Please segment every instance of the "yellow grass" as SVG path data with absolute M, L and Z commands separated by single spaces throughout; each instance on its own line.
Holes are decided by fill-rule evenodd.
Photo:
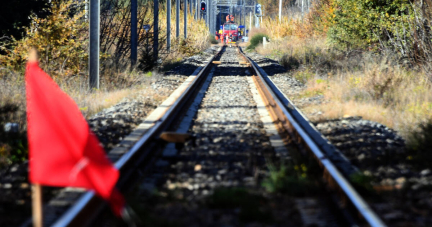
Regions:
M 323 95 L 325 100 L 323 104 L 303 107 L 303 111 L 313 120 L 317 120 L 350 116 L 361 116 L 365 119 L 375 121 L 397 130 L 406 138 L 416 129 L 418 125 L 432 119 L 432 87 L 426 72 L 408 70 L 394 64 L 388 56 L 378 57 L 366 53 L 360 56 L 348 58 L 332 53 L 331 47 L 322 39 L 315 40 L 311 39 L 298 39 L 293 37 L 276 40 L 265 49 L 258 47 L 257 52 L 278 59 L 284 54 L 292 56 L 302 62 L 300 69 L 289 71 L 290 75 L 306 82 L 307 87 L 293 99 Z M 338 68 L 323 70 L 322 62 L 329 62 Z M 305 58 L 313 59 L 306 63 Z M 286 48 L 280 49 L 283 44 Z M 318 111 L 323 114 L 317 115 Z
M 171 50 L 166 59 L 168 61 L 173 61 L 182 60 L 184 57 L 191 56 L 201 51 L 202 51 L 210 46 L 209 39 L 209 34 L 208 29 L 205 25 L 205 21 L 203 19 L 199 20 L 194 20 L 194 16 L 188 13 L 187 18 L 187 39 L 184 38 L 184 14 L 182 10 L 180 13 L 180 34 L 177 39 L 176 34 L 175 8 L 173 8 L 171 14 L 171 25 L 170 32 L 172 45 Z M 166 6 L 163 5 L 159 15 L 160 15 L 160 30 L 161 34 L 165 35 L 167 30 L 166 21 L 167 17 L 166 10 Z

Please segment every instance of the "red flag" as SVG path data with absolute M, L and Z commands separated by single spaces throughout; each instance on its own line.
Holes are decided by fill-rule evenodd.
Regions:
M 75 102 L 66 94 L 58 86 L 47 74 L 40 69 L 37 62 L 27 62 L 26 74 L 27 114 L 29 148 L 30 182 L 44 185 L 66 187 L 64 186 L 80 187 L 95 191 L 100 196 L 109 201 L 116 215 L 120 215 L 124 204 L 123 196 L 114 188 L 119 176 L 119 172 L 108 159 L 96 136 L 92 133 L 86 121 Z

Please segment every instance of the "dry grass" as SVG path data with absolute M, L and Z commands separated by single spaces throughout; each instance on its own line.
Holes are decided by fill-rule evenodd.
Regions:
M 117 84 L 110 84 L 108 80 L 102 79 L 101 82 L 101 89 L 93 91 L 88 90 L 88 82 L 82 78 L 78 77 L 71 79 L 63 79 L 57 78 L 56 81 L 62 89 L 64 91 L 73 98 L 84 115 L 85 117 L 89 117 L 102 110 L 116 104 L 125 98 L 134 99 L 142 95 L 143 96 L 151 97 L 157 102 L 166 97 L 155 92 L 150 86 L 151 82 L 157 79 L 161 75 L 157 73 L 153 73 L 152 75 L 134 72 L 128 75 L 134 75 L 127 78 L 118 79 Z M 3 106 L 8 103 L 11 103 L 19 107 L 19 111 L 13 116 L 11 116 L 9 120 L 13 122 L 17 122 L 24 126 L 26 125 L 25 106 L 25 87 L 24 82 L 20 76 L 13 77 L 8 75 L 0 80 L 0 106 Z M 21 129 L 25 130 L 25 126 Z M 131 85 L 133 82 L 135 85 Z
M 290 36 L 292 37 L 286 37 L 282 39 L 272 39 L 269 44 L 267 44 L 265 48 L 261 45 L 256 48 L 257 52 L 264 55 L 269 56 L 278 60 L 282 58 L 285 55 L 292 56 L 299 60 L 299 61 L 306 60 L 305 58 L 311 55 L 311 54 L 320 57 L 319 55 L 322 55 L 329 52 L 330 48 L 326 44 L 325 38 L 314 38 L 302 39 Z
M 251 29 L 248 34 L 249 34 L 249 37 L 252 37 L 257 34 L 268 34 L 268 30 L 267 29 L 262 27 L 260 28 L 255 28 L 255 27 Z
M 180 13 L 180 34 L 179 38 L 176 38 L 176 31 L 175 10 L 173 7 L 171 14 L 171 25 L 170 34 L 172 39 L 171 43 L 172 43 L 171 51 L 167 55 L 165 61 L 170 63 L 180 61 L 187 57 L 191 56 L 200 52 L 204 50 L 210 46 L 209 40 L 210 36 L 204 20 L 195 21 L 193 15 L 189 14 L 187 16 L 187 39 L 184 39 L 184 15 L 182 10 Z M 160 12 L 160 30 L 161 34 L 165 35 L 167 30 L 166 23 L 166 6 L 162 6 L 162 10 Z
M 366 119 L 381 123 L 397 130 L 406 138 L 422 123 L 428 122 L 432 117 L 432 87 L 427 72 L 408 70 L 393 63 L 391 56 L 376 56 L 369 53 L 346 53 L 336 52 L 323 40 L 287 38 L 276 40 L 265 49 L 261 47 L 257 48 L 259 53 L 278 59 L 284 59 L 283 56 L 288 56 L 301 63 L 298 69 L 291 70 L 289 74 L 306 83 L 308 87 L 295 98 L 310 97 L 324 94 L 325 104 L 307 106 L 302 110 L 306 113 L 310 114 L 311 120 L 316 120 L 349 116 L 361 116 Z M 282 45 L 287 48 L 276 48 Z M 316 115 L 317 111 L 323 114 Z
M 313 38 L 324 37 L 328 29 L 327 15 L 328 13 L 324 10 L 328 7 L 321 8 L 322 6 L 316 4 L 302 17 L 298 12 L 293 14 L 283 15 L 280 23 L 278 17 L 264 17 L 263 20 L 262 27 L 266 29 L 269 32 L 267 34 L 273 39 L 281 39 L 285 37 L 296 37 L 304 39 Z

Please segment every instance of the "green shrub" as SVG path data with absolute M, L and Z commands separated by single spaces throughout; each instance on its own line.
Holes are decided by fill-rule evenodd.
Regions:
M 210 35 L 209 38 L 210 43 L 213 44 L 218 44 L 219 43 L 216 39 L 214 35 Z
M 346 48 L 364 48 L 378 43 L 379 41 L 388 40 L 388 35 L 394 37 L 405 32 L 401 32 L 409 28 L 408 23 L 411 5 L 409 0 L 384 1 L 380 0 L 335 0 L 332 7 L 336 9 L 334 14 L 333 23 L 329 30 L 328 34 L 331 41 L 339 47 Z
M 156 62 L 156 61 L 153 56 L 153 50 L 147 49 L 148 48 L 143 48 L 141 52 L 140 57 L 138 61 L 138 68 L 143 71 L 146 72 L 151 70 L 157 65 Z
M 268 178 L 267 178 L 262 181 L 262 185 L 268 192 L 273 193 L 282 193 L 293 196 L 303 196 L 312 194 L 316 193 L 319 189 L 316 184 L 308 175 L 308 173 L 311 174 L 311 170 L 315 171 L 313 167 L 309 168 L 304 164 L 299 165 L 281 165 L 279 169 L 272 165 L 269 165 L 270 174 Z
M 267 41 L 269 39 L 268 35 L 267 35 L 263 33 L 259 33 L 255 35 L 250 39 L 250 45 L 246 48 L 250 50 L 251 49 L 255 49 L 259 44 L 263 42 L 263 37 L 266 37 Z
M 300 61 L 293 56 L 292 55 L 284 54 L 279 61 L 280 65 L 281 65 L 288 70 L 293 70 L 298 69 L 300 65 Z

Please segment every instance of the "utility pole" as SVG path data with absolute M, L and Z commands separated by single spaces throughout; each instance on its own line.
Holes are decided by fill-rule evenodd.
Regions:
M 223 9 L 224 8 L 220 7 L 219 14 L 220 25 L 224 26 L 223 25 L 222 16 Z M 221 30 L 220 27 L 220 26 L 216 28 L 217 31 Z
M 84 6 L 85 12 L 85 22 L 89 21 L 88 20 L 88 7 L 89 9 L 88 4 L 88 0 L 85 0 Z
M 209 15 L 210 9 L 209 0 L 206 0 L 206 14 L 205 12 L 206 22 L 207 26 L 209 26 Z
M 279 21 L 281 24 L 281 20 L 282 6 L 282 0 L 279 0 Z
M 209 20 L 209 26 L 208 24 L 210 34 L 214 34 L 212 32 L 212 26 L 211 26 L 213 22 L 213 18 L 212 17 L 213 13 L 212 0 L 209 0 L 209 3 L 207 7 L 208 8 Z
M 171 42 L 170 38 L 171 24 L 171 0 L 167 0 L 167 50 L 169 53 L 170 49 Z
M 246 31 L 246 20 L 247 14 L 246 9 L 244 4 L 243 7 L 244 12 L 243 10 L 244 13 L 243 18 L 244 22 L 243 23 L 245 27 L 245 33 Z
M 241 25 L 242 19 L 242 8 L 240 5 L 240 9 L 239 18 L 240 16 L 239 21 L 239 25 Z
M 89 69 L 89 85 L 90 89 L 99 89 L 99 51 L 100 45 L 99 46 L 100 39 L 99 41 L 100 21 L 100 4 L 99 0 L 90 0 L 90 38 Z
M 197 0 L 193 0 L 193 8 L 196 10 L 192 13 L 194 14 L 194 19 L 196 22 L 197 18 Z
M 250 24 L 249 28 L 251 31 L 252 27 L 252 12 L 250 12 L 250 22 L 249 20 Z M 249 36 L 249 35 L 248 34 L 248 36 Z
M 304 0 L 302 0 L 302 17 L 303 19 L 304 9 Z
M 184 0 L 184 38 L 187 39 L 187 17 L 188 11 L 187 4 L 187 0 Z
M 201 11 L 200 13 L 201 9 L 201 2 L 200 0 L 196 0 L 196 10 L 197 20 L 201 20 Z
M 137 0 L 131 0 L 131 58 L 131 65 L 132 67 L 135 66 L 137 59 Z
M 180 0 L 176 0 L 176 38 L 179 38 L 180 32 L 180 27 L 179 23 L 180 17 Z
M 157 62 L 158 58 L 158 22 L 159 8 L 158 1 L 160 0 L 154 0 L 154 32 L 153 49 L 153 57 L 155 62 Z
M 192 15 L 193 11 L 192 13 L 192 4 L 193 6 L 192 1 L 194 0 L 189 0 L 189 10 L 190 12 L 188 13 Z
M 211 17 L 210 22 L 211 22 L 210 27 L 210 31 L 212 35 L 215 35 L 215 8 L 216 4 L 214 4 L 214 1 L 216 0 L 210 0 L 211 13 L 210 14 Z

